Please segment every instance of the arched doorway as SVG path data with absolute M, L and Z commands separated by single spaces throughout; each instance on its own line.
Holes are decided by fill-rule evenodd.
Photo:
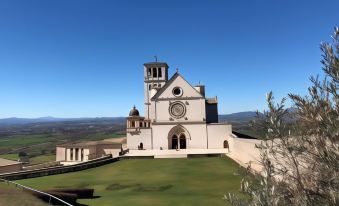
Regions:
M 171 149 L 178 149 L 178 139 L 177 135 L 173 135 L 172 138 L 172 144 Z
M 225 148 L 229 149 L 229 145 L 227 140 L 225 140 L 224 143 L 224 148 Z
M 180 144 L 180 149 L 186 149 L 186 138 L 185 134 L 182 133 L 180 136 L 180 141 L 179 146 Z
M 183 126 L 179 125 L 177 125 L 170 130 L 168 136 L 168 149 L 187 149 L 190 138 L 190 136 L 187 130 Z
M 142 150 L 143 150 L 143 143 L 141 142 L 139 146 L 139 149 Z

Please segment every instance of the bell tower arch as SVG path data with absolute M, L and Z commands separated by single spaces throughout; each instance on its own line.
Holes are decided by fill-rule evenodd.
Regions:
M 154 111 L 154 105 L 152 105 L 150 100 L 156 92 L 164 86 L 168 80 L 168 70 L 169 66 L 164 62 L 150 62 L 144 64 L 144 89 L 145 117 L 147 119 L 151 119 L 155 117 L 153 117 Z

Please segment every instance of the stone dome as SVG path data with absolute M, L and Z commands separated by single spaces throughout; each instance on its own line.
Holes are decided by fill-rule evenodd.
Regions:
M 130 110 L 129 116 L 139 116 L 139 112 L 136 108 L 135 105 L 131 111 Z

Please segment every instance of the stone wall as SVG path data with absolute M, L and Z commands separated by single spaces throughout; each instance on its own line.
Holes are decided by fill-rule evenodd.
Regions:
M 1 165 L 0 168 L 0 174 L 3 173 L 15 172 L 23 170 L 22 169 L 22 164 L 20 163 L 16 163 L 18 164 Z
M 16 172 L 0 174 L 0 178 L 8 180 L 14 180 L 32 178 L 51 175 L 79 171 L 87 169 L 96 167 L 114 162 L 119 161 L 119 157 L 115 158 L 113 158 L 110 156 L 107 156 L 93 160 L 81 163 L 74 165 L 64 166 L 60 166 L 48 168 L 31 170 Z

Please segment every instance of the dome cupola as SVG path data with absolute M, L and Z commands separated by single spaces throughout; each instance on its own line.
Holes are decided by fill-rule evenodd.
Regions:
M 136 108 L 135 105 L 131 111 L 130 110 L 129 116 L 139 116 L 139 112 Z

